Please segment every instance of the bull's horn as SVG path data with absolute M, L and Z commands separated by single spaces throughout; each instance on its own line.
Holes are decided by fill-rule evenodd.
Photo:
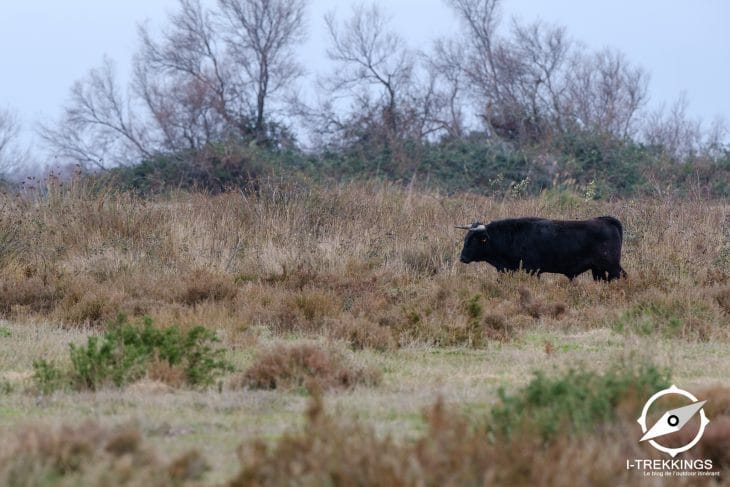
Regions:
M 484 224 L 480 224 L 476 226 L 476 227 L 472 225 L 459 225 L 455 226 L 455 228 L 467 230 L 480 231 L 486 230 L 486 226 Z

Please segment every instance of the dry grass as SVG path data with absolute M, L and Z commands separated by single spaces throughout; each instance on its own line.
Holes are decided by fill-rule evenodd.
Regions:
M 675 333 L 688 339 L 727 339 L 730 333 L 727 297 L 730 280 L 729 205 L 703 201 L 650 201 L 580 202 L 568 207 L 557 206 L 548 198 L 498 201 L 473 195 L 448 196 L 410 192 L 384 184 L 361 184 L 329 188 L 267 187 L 254 194 L 232 193 L 215 196 L 180 194 L 153 202 L 114 192 L 93 193 L 81 187 L 54 188 L 48 196 L 0 197 L 0 231 L 14 244 L 5 247 L 0 274 L 0 313 L 15 321 L 49 319 L 70 325 L 101 324 L 119 311 L 187 324 L 197 321 L 236 333 L 255 326 L 264 326 L 279 334 L 329 335 L 349 340 L 353 348 L 392 349 L 396 344 L 484 345 L 490 337 L 475 337 L 474 319 L 465 303 L 478 294 L 484 317 L 518 332 L 532 326 L 536 320 L 562 328 L 586 329 L 615 326 L 624 318 L 638 316 L 646 323 L 640 332 Z M 612 284 L 593 283 L 587 275 L 572 283 L 560 276 L 499 276 L 486 264 L 463 265 L 457 262 L 462 235 L 452 224 L 530 214 L 561 218 L 581 218 L 610 213 L 621 219 L 625 227 L 624 260 L 630 278 Z M 647 303 L 659 302 L 664 310 L 645 312 Z
M 157 453 L 145 445 L 138 430 L 129 425 L 107 430 L 94 422 L 87 422 L 77 427 L 65 426 L 55 429 L 28 427 L 21 429 L 13 435 L 5 436 L 0 452 L 0 483 L 7 485 L 128 485 L 170 486 L 186 484 L 198 480 L 208 467 L 198 452 L 192 450 L 168 462 L 163 461 Z

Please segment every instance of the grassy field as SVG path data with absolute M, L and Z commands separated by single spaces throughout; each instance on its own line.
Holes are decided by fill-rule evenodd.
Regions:
M 447 196 L 374 183 L 321 188 L 268 185 L 251 192 L 212 196 L 182 193 L 154 200 L 141 200 L 126 194 L 53 184 L 42 193 L 0 197 L 0 427 L 0 483 L 55 485 L 83 483 L 174 484 L 266 484 L 283 482 L 343 485 L 356 478 L 362 483 L 428 484 L 521 483 L 564 484 L 567 478 L 599 484 L 643 482 L 625 469 L 625 458 L 661 458 L 639 444 L 635 420 L 648 393 L 625 394 L 615 403 L 616 417 L 583 433 L 566 433 L 546 443 L 532 441 L 527 431 L 499 447 L 488 425 L 492 409 L 501 402 L 499 388 L 516 395 L 541 370 L 550 377 L 562 377 L 571 369 L 599 375 L 617 365 L 630 369 L 644 363 L 671 370 L 671 382 L 714 399 L 715 440 L 699 454 L 711 455 L 727 482 L 730 457 L 730 205 L 720 202 L 677 200 L 588 201 L 573 193 L 550 192 L 537 198 L 496 200 L 468 194 Z M 527 214 L 570 219 L 612 214 L 624 223 L 623 267 L 630 277 L 611 283 L 595 283 L 588 273 L 572 282 L 561 276 L 499 275 L 488 265 L 458 263 L 463 233 L 453 225 Z M 206 387 L 187 385 L 174 370 L 156 364 L 121 387 L 106 383 L 90 388 L 67 383 L 43 392 L 33 365 L 41 357 L 64 372 L 70 370 L 69 343 L 79 347 L 108 329 L 121 311 L 133 323 L 148 316 L 156 327 L 189 330 L 197 324 L 216 331 L 223 356 L 232 366 Z M 609 449 L 600 441 L 615 438 Z

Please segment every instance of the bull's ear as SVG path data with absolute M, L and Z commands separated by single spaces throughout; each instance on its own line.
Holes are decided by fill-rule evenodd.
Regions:
M 473 227 L 470 225 L 458 225 L 454 227 L 458 229 L 470 230 Z

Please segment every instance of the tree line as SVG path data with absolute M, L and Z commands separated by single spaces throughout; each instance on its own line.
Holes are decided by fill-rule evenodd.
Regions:
M 74 84 L 60 120 L 41 127 L 40 136 L 55 157 L 92 172 L 113 173 L 127 184 L 147 190 L 169 183 L 217 188 L 280 172 L 318 179 L 372 177 L 427 181 L 450 190 L 508 190 L 520 184 L 539 190 L 557 185 L 601 185 L 604 194 L 647 192 L 660 194 L 692 184 L 709 195 L 728 195 L 730 158 L 723 122 L 706 127 L 688 117 L 686 97 L 660 110 L 648 110 L 648 73 L 615 49 L 592 50 L 571 38 L 563 27 L 540 22 L 527 23 L 503 18 L 500 0 L 445 0 L 463 26 L 457 36 L 436 39 L 424 49 L 414 49 L 392 27 L 387 14 L 379 5 L 356 5 L 345 15 L 328 14 L 324 20 L 330 69 L 305 86 L 305 68 L 296 55 L 305 35 L 306 0 L 218 0 L 207 5 L 198 0 L 180 0 L 159 33 L 141 25 L 131 80 L 124 86 L 117 77 L 114 60 L 107 59 Z M 3 121 L 13 118 L 0 116 L 0 158 L 3 150 Z

